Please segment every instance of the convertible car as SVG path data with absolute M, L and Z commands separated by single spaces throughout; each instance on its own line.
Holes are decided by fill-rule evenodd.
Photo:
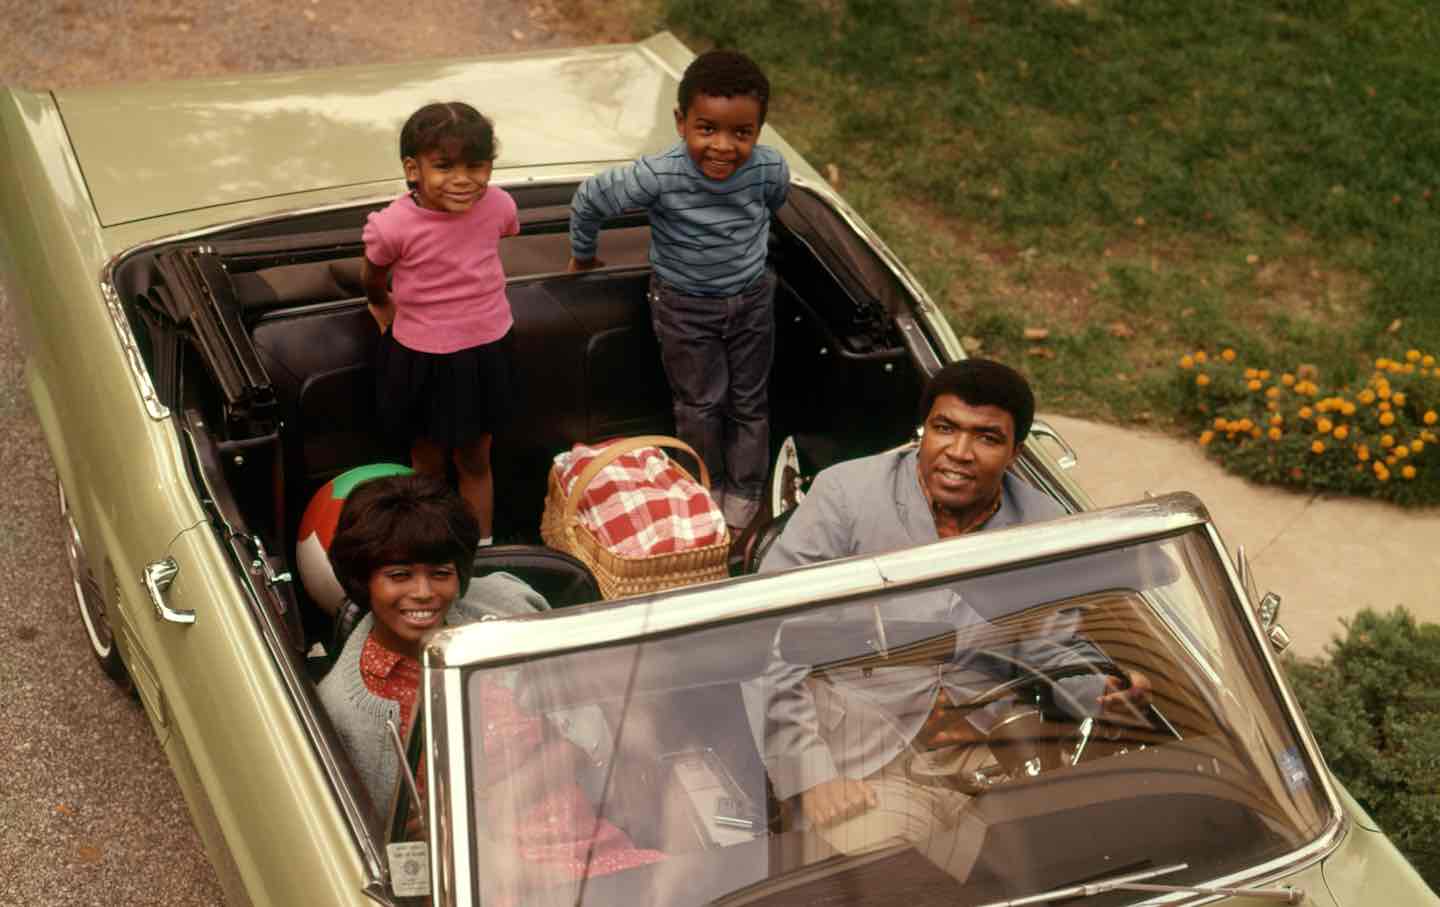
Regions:
M 762 138 L 788 155 L 795 186 L 770 235 L 779 281 L 772 400 L 775 463 L 766 511 L 735 551 L 729 579 L 604 603 L 584 567 L 539 542 L 550 458 L 577 442 L 673 431 L 670 399 L 646 309 L 648 221 L 638 212 L 605 224 L 601 270 L 566 274 L 568 202 L 588 173 L 671 145 L 675 82 L 692 53 L 665 33 L 640 44 L 498 58 L 0 96 L 0 273 L 21 329 L 27 385 L 56 467 L 76 600 L 100 669 L 137 692 L 175 772 L 231 904 L 913 905 L 1202 903 L 1437 904 L 1433 895 L 1329 772 L 1276 664 L 1276 598 L 1257 596 L 1242 554 L 1229 555 L 1199 500 L 1183 494 L 1097 512 L 1064 471 L 1074 454 L 1041 424 L 1013 469 L 1070 513 L 1056 521 L 758 576 L 755 561 L 818 468 L 914 441 L 913 407 L 926 376 L 963 354 L 951 327 L 920 286 L 827 183 L 768 127 Z M 298 521 L 314 491 L 350 468 L 394 458 L 373 428 L 371 356 L 377 337 L 360 289 L 361 224 L 404 189 L 395 149 L 400 122 L 422 102 L 470 99 L 494 118 L 503 147 L 494 178 L 518 199 L 522 232 L 502 244 L 521 367 L 520 417 L 496 440 L 497 537 L 476 570 L 506 569 L 531 581 L 551 602 L 545 613 L 446 630 L 426 644 L 420 730 L 394 742 L 412 770 L 379 802 L 367 794 L 315 693 L 344 633 L 294 579 Z M 803 732 L 833 742 L 860 725 L 895 744 L 894 785 L 935 807 L 920 830 L 854 847 L 808 822 L 786 778 L 807 766 L 787 696 L 811 703 Z M 865 689 L 919 677 L 946 686 L 945 706 L 983 718 L 984 739 L 964 748 L 928 746 Z M 1086 689 L 1134 671 L 1150 679 L 1150 699 L 1123 712 L 1098 711 Z M 581 759 L 537 760 L 499 726 L 586 742 Z M 978 618 L 962 626 L 922 619 L 938 602 L 963 603 Z M 547 821 L 570 822 L 571 837 L 546 833 Z

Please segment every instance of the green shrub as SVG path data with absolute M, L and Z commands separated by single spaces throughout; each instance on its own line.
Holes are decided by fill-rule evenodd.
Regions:
M 1440 624 L 1419 623 L 1402 607 L 1383 615 L 1367 608 L 1345 623 L 1347 633 L 1327 646 L 1326 660 L 1285 659 L 1287 674 L 1330 767 L 1432 887 L 1440 891 L 1440 687 Z
M 1394 359 L 1378 358 L 1369 377 L 1338 374 L 1324 377 L 1313 364 L 1282 372 L 1248 365 L 1228 347 L 1217 354 L 1198 351 L 1180 357 L 1177 382 L 1182 412 L 1199 433 L 1198 442 L 1231 470 L 1258 481 L 1381 498 L 1404 505 L 1440 504 L 1440 369 L 1433 355 L 1413 349 Z

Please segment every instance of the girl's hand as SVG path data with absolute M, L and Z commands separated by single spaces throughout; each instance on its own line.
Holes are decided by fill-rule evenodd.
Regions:
M 376 322 L 380 332 L 383 336 L 389 329 L 394 319 L 394 305 L 390 304 L 384 307 L 378 306 L 373 302 L 368 305 L 369 311 Z

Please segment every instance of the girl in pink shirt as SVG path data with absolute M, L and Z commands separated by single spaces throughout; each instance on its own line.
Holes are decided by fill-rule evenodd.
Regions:
M 400 132 L 400 152 L 409 191 L 368 218 L 362 235 L 365 246 L 363 277 L 371 312 L 383 332 L 377 364 L 379 419 L 386 438 L 406 442 L 415 471 L 444 478 L 448 459 L 456 465 L 461 496 L 480 524 L 483 546 L 492 538 L 494 499 L 490 454 L 493 433 L 510 415 L 513 407 L 512 318 L 499 252 L 499 239 L 519 233 L 516 202 L 503 189 L 489 186 L 497 147 L 492 122 L 466 103 L 429 103 L 411 115 Z

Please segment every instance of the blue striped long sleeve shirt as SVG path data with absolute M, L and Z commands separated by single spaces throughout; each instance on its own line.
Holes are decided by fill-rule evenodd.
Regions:
M 758 144 L 744 165 L 724 181 L 710 180 L 697 169 L 682 141 L 667 151 L 592 176 L 579 187 L 573 199 L 569 230 L 573 257 L 582 261 L 596 256 L 600 223 L 628 209 L 647 209 L 651 225 L 650 262 L 657 276 L 686 294 L 701 296 L 726 296 L 738 293 L 764 271 L 771 213 L 779 210 L 788 195 L 790 168 L 776 149 Z

